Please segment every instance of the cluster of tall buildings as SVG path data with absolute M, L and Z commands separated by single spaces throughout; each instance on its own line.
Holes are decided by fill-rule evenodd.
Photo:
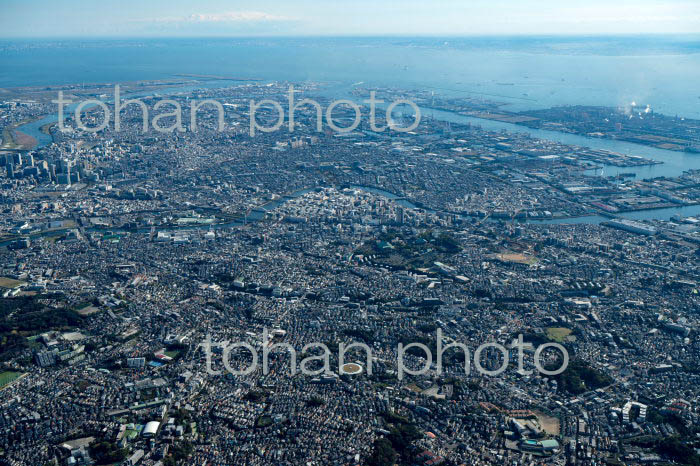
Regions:
M 99 180 L 99 175 L 90 172 L 84 163 L 71 160 L 64 158 L 59 158 L 51 161 L 45 160 L 35 160 L 33 153 L 19 152 L 8 152 L 4 153 L 0 152 L 0 166 L 5 166 L 5 174 L 8 179 L 20 179 L 30 177 L 63 185 L 69 185 L 79 183 L 87 177 L 94 181 Z

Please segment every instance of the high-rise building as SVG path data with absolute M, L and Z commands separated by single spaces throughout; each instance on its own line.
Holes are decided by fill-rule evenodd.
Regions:
M 37 364 L 41 367 L 46 367 L 54 365 L 56 361 L 56 357 L 55 353 L 48 351 L 44 351 L 35 354 L 35 360 Z
M 31 176 L 38 176 L 39 174 L 39 168 L 35 166 L 29 166 L 24 168 L 22 173 L 24 177 Z
M 144 357 L 137 357 L 135 358 L 127 358 L 127 366 L 131 368 L 141 368 L 145 367 L 145 362 L 146 362 Z

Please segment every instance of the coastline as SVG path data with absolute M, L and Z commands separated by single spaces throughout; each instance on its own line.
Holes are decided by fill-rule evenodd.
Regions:
M 496 113 L 473 111 L 462 111 L 450 108 L 433 105 L 423 107 L 428 109 L 435 110 L 465 117 L 488 121 L 492 121 L 509 124 L 533 130 L 537 130 L 550 131 L 559 133 L 604 140 L 624 142 L 657 149 L 689 154 L 700 154 L 699 150 L 691 150 L 684 148 L 677 144 L 661 144 L 658 142 L 649 141 L 642 138 L 622 137 L 615 137 L 607 133 L 602 133 L 595 135 L 577 131 L 566 131 L 558 129 L 554 126 L 546 126 L 533 124 L 528 120 L 519 121 L 525 114 L 514 113 L 506 111 L 500 111 Z M 656 164 L 661 162 L 655 161 L 652 163 L 639 164 L 634 166 L 639 166 Z
M 0 147 L 0 150 L 12 150 L 16 151 L 29 150 L 36 148 L 38 144 L 38 140 L 32 136 L 16 129 L 24 125 L 40 120 L 44 116 L 41 116 L 36 118 L 24 120 L 4 128 L 3 133 L 3 143 Z

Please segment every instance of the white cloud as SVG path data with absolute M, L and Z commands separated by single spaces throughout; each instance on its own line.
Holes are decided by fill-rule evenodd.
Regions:
M 269 14 L 264 12 L 256 11 L 234 11 L 232 12 L 210 14 L 194 14 L 183 17 L 169 17 L 159 18 L 155 20 L 156 22 L 167 23 L 230 23 L 253 22 L 268 22 L 291 21 L 294 19 L 289 17 Z

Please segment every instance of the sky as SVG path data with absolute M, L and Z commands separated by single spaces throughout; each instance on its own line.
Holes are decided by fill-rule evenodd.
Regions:
M 0 5 L 0 37 L 11 38 L 51 37 L 128 37 L 259 36 L 363 36 L 424 35 L 447 36 L 499 35 L 571 35 L 582 34 L 603 35 L 626 34 L 697 34 L 700 30 L 700 0 L 372 0 L 195 0 L 1 0 Z

